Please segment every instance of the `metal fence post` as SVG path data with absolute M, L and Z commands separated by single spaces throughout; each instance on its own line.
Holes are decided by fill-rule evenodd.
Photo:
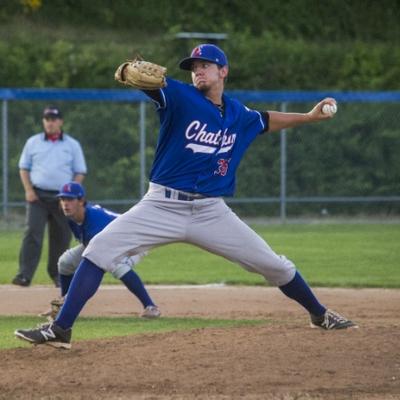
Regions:
M 3 217 L 6 219 L 8 215 L 8 155 L 8 105 L 7 100 L 3 100 L 2 105 L 2 144 L 3 148 L 2 155 L 2 160 L 3 172 L 2 176 L 3 182 L 2 189 L 3 193 L 2 197 L 3 203 Z
M 140 131 L 140 185 L 140 198 L 144 197 L 145 192 L 146 168 L 146 130 L 145 126 L 146 112 L 146 103 L 142 101 L 140 103 L 140 117 L 139 121 L 140 125 L 139 129 Z
M 281 223 L 286 223 L 286 212 L 287 192 L 286 194 L 287 188 L 286 184 L 287 182 L 287 153 L 286 146 L 287 142 L 286 137 L 286 129 L 282 129 L 280 132 L 280 215 Z M 287 102 L 283 102 L 281 105 L 281 112 L 287 112 Z

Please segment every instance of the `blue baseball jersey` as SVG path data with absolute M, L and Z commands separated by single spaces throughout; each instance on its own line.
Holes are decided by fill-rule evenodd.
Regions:
M 264 115 L 257 111 L 248 108 L 236 100 L 223 95 L 224 109 L 224 114 L 194 86 L 167 77 L 167 86 L 160 91 L 162 101 L 158 105 L 157 109 L 160 120 L 160 129 L 155 157 L 149 181 L 183 191 L 202 194 L 206 196 L 233 196 L 235 188 L 235 177 L 236 171 L 248 147 L 257 136 L 268 129 L 268 124 Z
M 85 207 L 85 217 L 83 223 L 79 224 L 69 219 L 68 218 L 68 222 L 73 234 L 77 240 L 86 246 L 89 242 L 95 235 L 101 231 L 112 221 L 120 215 L 102 207 L 98 205 L 93 205 L 87 204 Z

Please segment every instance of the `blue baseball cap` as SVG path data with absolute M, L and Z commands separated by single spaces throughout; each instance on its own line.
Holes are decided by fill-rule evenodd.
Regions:
M 58 198 L 62 198 L 79 199 L 85 197 L 85 191 L 83 187 L 83 186 L 76 182 L 70 182 L 68 183 L 63 185 L 60 191 L 57 195 Z
M 179 66 L 181 69 L 190 71 L 192 66 L 193 61 L 198 60 L 202 60 L 211 62 L 216 64 L 222 67 L 228 65 L 228 61 L 226 56 L 224 52 L 218 47 L 212 44 L 200 44 L 191 51 L 191 56 L 180 61 Z

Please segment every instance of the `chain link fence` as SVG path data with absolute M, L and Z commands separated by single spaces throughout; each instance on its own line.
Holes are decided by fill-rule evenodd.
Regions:
M 400 210 L 400 92 L 328 92 L 277 92 L 231 91 L 229 95 L 258 110 L 277 110 L 295 112 L 308 112 L 317 101 L 327 96 L 335 97 L 340 105 L 337 115 L 331 120 L 289 129 L 279 133 L 263 134 L 252 144 L 238 170 L 236 197 L 227 200 L 240 216 L 257 217 L 276 217 L 283 221 L 288 218 L 362 215 L 367 216 L 399 216 Z M 41 116 L 43 108 L 51 103 L 60 107 L 64 115 L 64 130 L 80 141 L 88 163 L 88 175 L 84 182 L 90 200 L 123 212 L 140 199 L 147 189 L 147 180 L 157 141 L 159 121 L 153 106 L 141 92 L 126 90 L 106 90 L 0 89 L 2 104 L 2 145 L 1 204 L 3 217 L 10 218 L 25 211 L 24 192 L 19 178 L 18 165 L 19 156 L 28 137 L 42 130 Z

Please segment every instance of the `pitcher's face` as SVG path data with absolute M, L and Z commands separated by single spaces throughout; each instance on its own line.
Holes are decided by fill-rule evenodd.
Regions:
M 211 89 L 215 86 L 223 83 L 228 73 L 228 67 L 221 67 L 214 63 L 206 61 L 199 60 L 195 60 L 192 65 L 192 81 L 194 86 L 201 91 L 207 91 Z

